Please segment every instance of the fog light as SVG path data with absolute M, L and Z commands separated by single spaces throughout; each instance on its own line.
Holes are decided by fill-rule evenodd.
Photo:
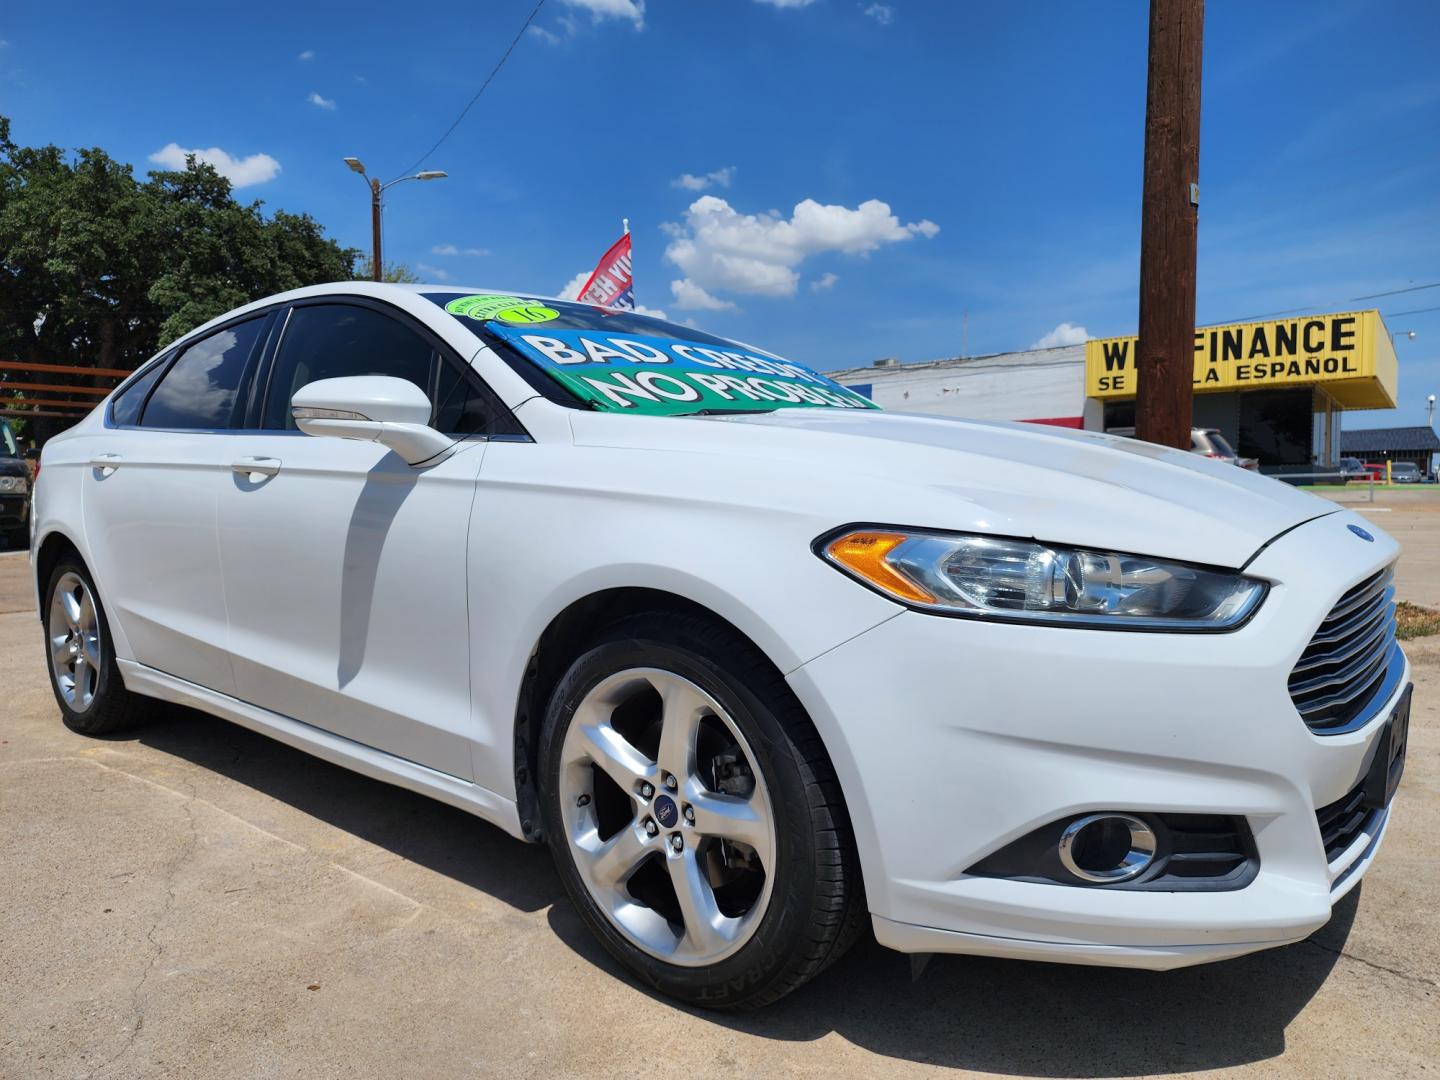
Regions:
M 1113 883 L 1131 880 L 1145 871 L 1154 860 L 1157 847 L 1156 835 L 1144 821 L 1127 814 L 1091 814 L 1078 819 L 1065 828 L 1058 843 L 1057 854 L 1065 869 L 1080 879 L 1094 883 Z

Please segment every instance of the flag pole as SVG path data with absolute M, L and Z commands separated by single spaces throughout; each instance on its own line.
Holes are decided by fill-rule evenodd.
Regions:
M 630 236 L 629 218 L 622 218 L 623 235 Z M 632 300 L 634 296 L 633 265 L 633 240 L 632 243 L 632 256 L 631 286 Z

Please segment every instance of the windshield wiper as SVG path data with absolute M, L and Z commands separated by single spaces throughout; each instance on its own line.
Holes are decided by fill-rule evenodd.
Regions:
M 729 415 L 751 415 L 772 413 L 779 410 L 774 408 L 735 409 L 717 408 L 703 408 L 695 411 L 668 414 L 672 416 L 687 417 Z

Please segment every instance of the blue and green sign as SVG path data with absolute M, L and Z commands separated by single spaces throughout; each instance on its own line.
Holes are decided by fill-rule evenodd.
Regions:
M 754 351 L 664 336 L 518 325 L 498 319 L 487 324 L 488 330 L 506 341 L 577 396 L 609 411 L 655 414 L 764 410 L 793 407 L 856 409 L 877 408 L 872 402 L 807 367 Z

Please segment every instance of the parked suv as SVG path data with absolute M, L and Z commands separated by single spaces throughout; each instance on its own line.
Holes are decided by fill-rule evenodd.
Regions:
M 147 718 L 153 697 L 198 707 L 346 767 L 437 798 L 551 850 L 562 883 L 588 929 L 644 986 L 705 1007 L 752 1007 L 775 1000 L 830 965 L 866 926 L 889 948 L 1155 968 L 1218 960 L 1305 939 L 1375 859 L 1405 759 L 1410 670 L 1395 635 L 1392 537 L 1337 503 L 1195 454 L 1084 431 L 891 413 L 812 369 L 684 325 L 577 303 L 455 288 L 350 282 L 307 288 L 242 307 L 169 345 L 83 420 L 47 443 L 36 495 L 34 564 L 49 677 L 63 720 L 78 733 L 101 734 Z
M 28 547 L 28 525 L 30 506 L 30 465 L 23 459 L 12 430 L 4 419 L 0 419 L 0 547 Z

